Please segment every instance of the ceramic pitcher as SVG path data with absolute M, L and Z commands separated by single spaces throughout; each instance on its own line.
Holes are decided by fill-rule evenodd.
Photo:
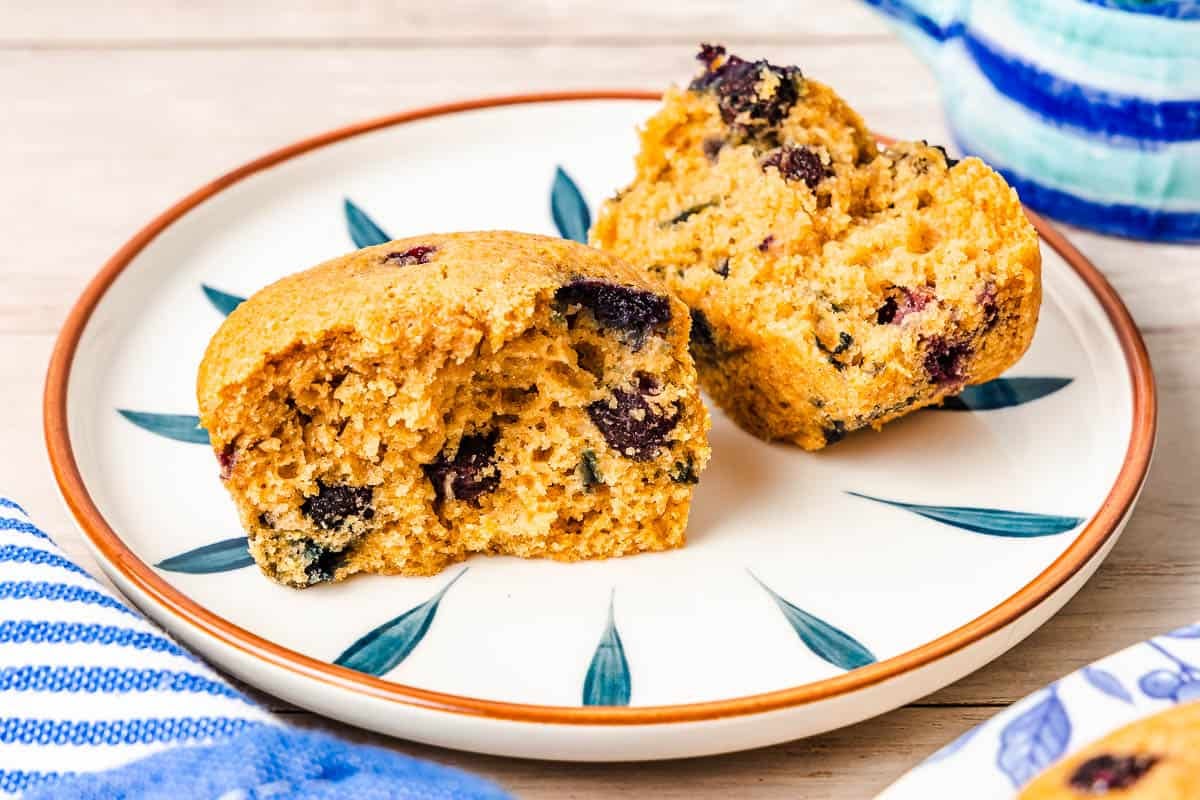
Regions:
M 1167 241 L 1200 241 L 1200 0 L 866 0 L 889 17 L 933 69 L 941 85 L 948 124 L 960 150 L 983 158 L 1006 176 L 1026 204 L 1061 220 L 1117 235 Z

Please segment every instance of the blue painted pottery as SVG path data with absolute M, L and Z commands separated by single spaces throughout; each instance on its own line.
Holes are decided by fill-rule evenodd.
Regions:
M 1190 0 L 1012 0 L 980 2 L 969 0 L 866 0 L 888 16 L 933 69 L 941 85 L 949 125 L 961 151 L 983 158 L 1005 175 L 1027 205 L 1061 220 L 1111 234 L 1161 241 L 1200 241 L 1200 3 Z

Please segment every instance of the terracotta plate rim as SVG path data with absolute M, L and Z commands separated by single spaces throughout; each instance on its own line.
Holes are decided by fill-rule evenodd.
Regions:
M 360 122 L 293 143 L 250 162 L 197 189 L 152 220 L 115 253 L 88 284 L 67 317 L 52 353 L 43 398 L 44 434 L 52 469 L 65 501 L 85 536 L 117 574 L 181 624 L 274 669 L 402 706 L 517 722 L 622 726 L 706 721 L 787 709 L 844 696 L 924 667 L 958 652 L 1013 623 L 1061 588 L 1107 544 L 1134 504 L 1149 468 L 1157 427 L 1156 387 L 1146 347 L 1130 314 L 1111 285 L 1091 263 L 1042 217 L 1026 211 L 1044 241 L 1068 263 L 1100 303 L 1113 326 L 1129 370 L 1132 393 L 1132 432 L 1120 472 L 1096 515 L 1058 559 L 1004 602 L 962 626 L 913 650 L 846 674 L 782 690 L 731 699 L 680 705 L 625 707 L 570 707 L 507 703 L 436 692 L 398 684 L 314 659 L 266 640 L 209 611 L 174 588 L 128 548 L 99 511 L 89 493 L 75 460 L 67 422 L 67 390 L 77 346 L 89 319 L 113 282 L 140 251 L 165 229 L 202 202 L 247 177 L 289 159 L 351 137 L 421 119 L 479 109 L 536 103 L 600 100 L 656 100 L 659 92 L 631 90 L 591 90 L 496 96 L 430 106 Z

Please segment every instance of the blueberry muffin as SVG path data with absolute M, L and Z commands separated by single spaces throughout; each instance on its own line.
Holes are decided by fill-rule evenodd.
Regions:
M 687 303 L 693 316 L 692 348 L 705 389 L 732 418 L 753 434 L 818 450 L 854 430 L 883 423 L 999 375 L 1027 350 L 1037 321 L 1041 294 L 1039 241 L 1014 192 L 996 172 L 974 157 L 955 162 L 941 148 L 911 141 L 879 149 L 859 115 L 826 85 L 802 76 L 799 69 L 728 56 L 722 47 L 706 46 L 701 50 L 702 72 L 687 89 L 668 89 L 660 110 L 643 126 L 634 182 L 603 206 L 591 234 L 592 244 L 629 260 Z
M 1019 796 L 1020 800 L 1061 800 L 1104 797 L 1152 800 L 1192 800 L 1200 795 L 1200 703 L 1190 703 L 1169 709 L 1121 728 L 1051 767 L 1028 784 Z
M 574 561 L 682 546 L 693 487 L 708 459 L 708 416 L 699 399 L 695 366 L 688 352 L 690 319 L 686 306 L 654 287 L 614 256 L 568 241 L 505 231 L 423 236 L 367 248 L 288 277 L 258 292 L 230 315 L 209 344 L 198 375 L 198 403 L 227 488 L 236 503 L 255 560 L 270 578 L 298 588 L 363 572 L 429 575 L 474 552 Z

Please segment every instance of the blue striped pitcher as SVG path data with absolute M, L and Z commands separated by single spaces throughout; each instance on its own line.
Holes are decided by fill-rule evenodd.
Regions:
M 1004 175 L 1028 205 L 1058 219 L 1111 234 L 1161 241 L 1200 241 L 1200 0 L 865 0 L 894 21 L 904 37 L 930 63 L 941 85 L 948 124 L 961 151 L 981 157 Z

